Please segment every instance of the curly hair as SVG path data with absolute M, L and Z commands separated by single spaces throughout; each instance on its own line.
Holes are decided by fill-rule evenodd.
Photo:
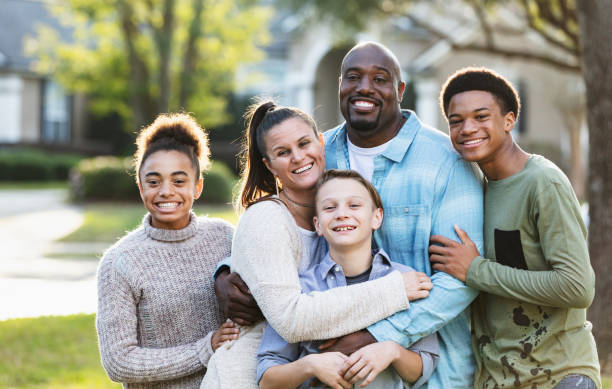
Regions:
M 209 156 L 210 152 L 208 145 L 208 137 L 205 131 L 196 121 L 193 117 L 185 113 L 171 113 L 169 114 L 160 114 L 153 123 L 141 130 L 136 140 L 137 150 L 134 155 L 134 162 L 137 182 L 139 182 L 139 177 L 141 166 L 148 157 L 155 152 L 160 151 L 167 151 L 174 150 L 185 154 L 191 161 L 195 171 L 198 176 L 209 168 L 210 164 Z
M 515 119 L 519 116 L 521 105 L 518 93 L 509 81 L 499 74 L 492 70 L 484 67 L 466 67 L 457 71 L 447 79 L 441 90 L 439 99 L 442 110 L 447 117 L 451 98 L 455 95 L 463 92 L 476 90 L 487 91 L 493 95 L 500 107 L 501 111 L 504 115 L 510 111 L 514 113 Z

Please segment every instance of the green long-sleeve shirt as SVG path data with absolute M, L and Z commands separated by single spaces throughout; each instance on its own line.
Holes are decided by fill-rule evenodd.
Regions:
M 483 291 L 472 306 L 473 343 L 477 364 L 475 388 L 521 387 L 526 388 L 552 388 L 568 374 L 582 374 L 590 376 L 601 387 L 598 358 L 590 323 L 586 321 L 586 309 L 591 303 L 594 296 L 594 273 L 590 263 L 586 239 L 586 229 L 580 215 L 578 203 L 567 178 L 554 164 L 543 157 L 535 155 L 530 158 L 522 171 L 506 179 L 488 182 L 485 194 L 485 221 L 484 226 L 485 248 L 484 257 L 477 257 L 470 266 L 467 277 L 467 285 Z

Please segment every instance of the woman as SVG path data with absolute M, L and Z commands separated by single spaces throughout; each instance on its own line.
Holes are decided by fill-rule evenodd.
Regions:
M 193 201 L 199 197 L 203 185 L 201 171 L 209 166 L 207 137 L 195 120 L 186 114 L 161 115 L 139 134 L 137 141 L 138 149 L 135 155 L 136 179 L 144 205 L 148 212 L 141 227 L 129 233 L 107 251 L 101 261 L 98 272 L 98 300 L 97 329 L 103 366 L 112 380 L 120 382 L 127 388 L 197 388 L 202 380 L 208 360 L 216 347 L 222 342 L 236 337 L 237 329 L 229 322 L 215 332 L 222 320 L 218 312 L 211 275 L 218 261 L 230 254 L 233 226 L 219 219 L 197 218 L 191 211 Z
M 296 108 L 280 107 L 269 101 L 252 107 L 245 136 L 245 155 L 243 166 L 240 205 L 246 209 L 239 222 L 232 247 L 232 271 L 239 273 L 272 327 L 288 342 L 332 338 L 359 330 L 396 312 L 408 308 L 408 299 L 419 291 L 431 289 L 431 283 L 423 273 L 404 273 L 394 272 L 384 278 L 344 288 L 338 288 L 315 294 L 302 294 L 298 273 L 315 264 L 325 251 L 325 242 L 314 231 L 313 221 L 316 184 L 325 169 L 323 141 L 312 118 Z M 261 322 L 251 327 L 242 327 L 239 339 L 220 348 L 210 360 L 209 369 L 202 383 L 202 388 L 257 388 L 256 375 L 256 352 L 265 324 Z

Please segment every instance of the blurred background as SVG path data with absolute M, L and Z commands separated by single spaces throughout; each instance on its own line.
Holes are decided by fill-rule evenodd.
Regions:
M 447 133 L 447 126 L 438 104 L 438 93 L 446 78 L 464 65 L 488 66 L 511 80 L 518 89 L 523 105 L 513 136 L 526 151 L 544 155 L 563 169 L 570 179 L 590 227 L 592 262 L 598 276 L 597 296 L 590 313 L 605 373 L 612 376 L 612 309 L 604 303 L 610 295 L 609 238 L 612 234 L 610 143 L 607 135 L 611 120 L 600 108 L 612 104 L 609 91 L 612 29 L 602 1 L 576 5 L 576 0 L 452 0 L 448 1 L 352 0 L 341 1 L 302 0 L 0 0 L 0 241 L 0 388 L 71 388 L 114 387 L 102 371 L 98 358 L 94 326 L 96 265 L 103 251 L 126 232 L 139 225 L 144 214 L 130 167 L 136 132 L 162 112 L 189 111 L 209 131 L 214 165 L 205 177 L 205 191 L 195 211 L 235 222 L 237 217 L 230 205 L 236 186 L 244 110 L 257 96 L 274 97 L 280 104 L 296 106 L 313 115 L 321 131 L 342 123 L 337 96 L 339 70 L 342 57 L 358 42 L 372 40 L 385 44 L 397 55 L 407 87 L 402 106 L 415 111 L 423 121 Z M 590 55 L 598 47 L 599 56 Z

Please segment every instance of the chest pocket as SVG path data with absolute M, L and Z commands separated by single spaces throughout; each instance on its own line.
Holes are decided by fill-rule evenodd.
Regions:
M 495 228 L 494 233 L 495 253 L 498 262 L 504 265 L 519 269 L 528 270 L 521 241 L 520 230 L 506 231 Z
M 384 208 L 383 228 L 386 247 L 392 247 L 401 251 L 412 251 L 416 249 L 421 249 L 428 246 L 430 224 L 429 211 L 427 206 L 423 204 L 408 204 L 403 206 L 387 207 Z

